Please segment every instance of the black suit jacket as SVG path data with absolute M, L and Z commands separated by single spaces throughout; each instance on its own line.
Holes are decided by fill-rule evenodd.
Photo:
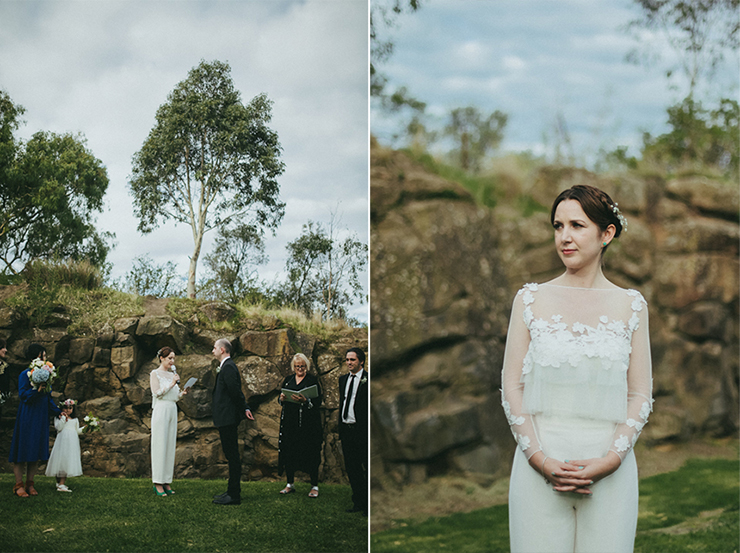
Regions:
M 363 370 L 361 381 L 365 380 L 364 384 L 360 381 L 355 400 L 354 409 L 354 414 L 358 430 L 366 437 L 367 433 L 368 420 L 367 415 L 369 394 L 368 393 L 368 373 Z M 342 424 L 342 414 L 344 410 L 345 400 L 345 391 L 349 372 L 339 377 L 339 386 L 340 402 L 339 417 L 340 429 Z M 355 381 L 355 385 L 359 384 Z
M 232 359 L 228 357 L 217 376 L 213 391 L 212 413 L 214 426 L 218 427 L 237 424 L 246 418 L 245 411 L 250 409 L 242 392 L 241 385 L 241 377 L 238 369 Z

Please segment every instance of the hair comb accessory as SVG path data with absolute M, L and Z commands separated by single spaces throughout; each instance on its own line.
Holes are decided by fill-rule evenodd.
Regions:
M 627 232 L 627 220 L 625 216 L 621 212 L 618 207 L 618 203 L 614 202 L 612 206 L 612 210 L 615 215 L 620 222 L 623 232 Z

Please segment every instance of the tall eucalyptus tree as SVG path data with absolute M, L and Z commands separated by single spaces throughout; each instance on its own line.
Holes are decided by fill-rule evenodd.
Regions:
M 174 89 L 157 112 L 155 125 L 142 147 L 133 157 L 132 177 L 128 180 L 141 233 L 148 233 L 168 219 L 191 226 L 194 246 L 188 273 L 187 295 L 195 298 L 196 272 L 204 235 L 208 231 L 236 221 L 263 229 L 275 229 L 284 215 L 284 203 L 280 203 L 278 179 L 284 170 L 277 133 L 268 127 L 272 114 L 272 103 L 265 94 L 259 94 L 244 106 L 232 80 L 229 65 L 221 61 L 201 62 Z

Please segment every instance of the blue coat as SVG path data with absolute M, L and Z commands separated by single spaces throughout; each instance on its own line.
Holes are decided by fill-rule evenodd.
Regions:
M 10 449 L 9 462 L 14 463 L 25 462 L 46 461 L 49 457 L 49 430 L 51 414 L 59 415 L 61 411 L 51 398 L 51 394 L 46 392 L 40 393 L 32 387 L 28 374 L 28 369 L 20 373 L 18 383 L 19 405 Z

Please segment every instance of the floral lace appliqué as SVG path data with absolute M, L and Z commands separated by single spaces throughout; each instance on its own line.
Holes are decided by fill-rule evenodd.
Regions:
M 618 439 L 615 441 L 614 446 L 618 452 L 623 452 L 629 449 L 631 444 L 629 438 L 624 435 L 620 435 Z
M 523 416 L 516 417 L 512 415 L 510 405 L 506 400 L 502 400 L 502 404 L 507 420 L 510 426 L 524 424 L 525 420 Z
M 642 404 L 641 409 L 639 415 L 645 422 L 647 422 L 649 415 L 652 411 L 651 403 L 647 401 Z

